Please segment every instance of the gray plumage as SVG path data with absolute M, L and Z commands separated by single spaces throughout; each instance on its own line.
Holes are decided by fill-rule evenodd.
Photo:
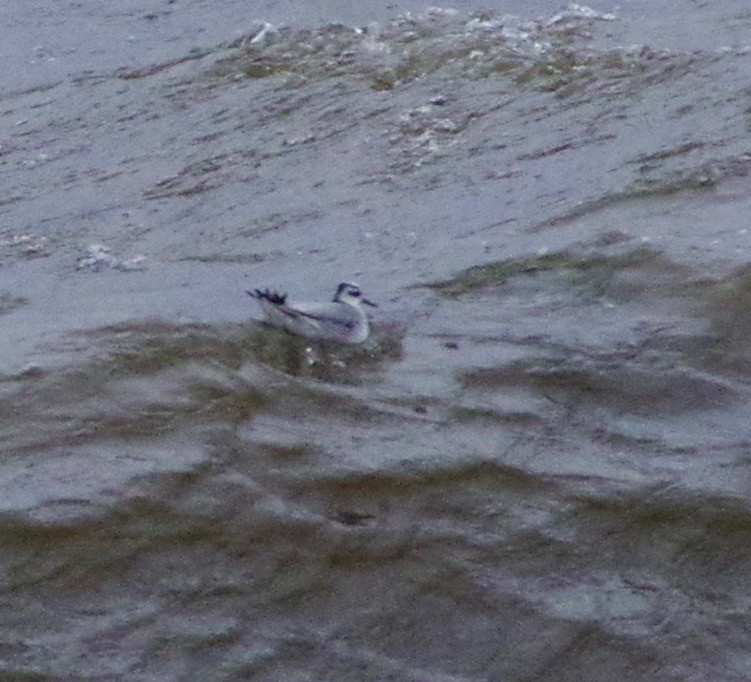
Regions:
M 287 303 L 287 296 L 267 289 L 258 289 L 246 292 L 258 301 L 265 318 L 269 323 L 311 340 L 336 342 L 346 344 L 357 344 L 365 342 L 370 334 L 369 323 L 362 305 L 375 306 L 376 304 L 363 297 L 359 287 L 355 284 L 345 282 L 339 285 L 331 302 L 304 302 L 292 305 Z

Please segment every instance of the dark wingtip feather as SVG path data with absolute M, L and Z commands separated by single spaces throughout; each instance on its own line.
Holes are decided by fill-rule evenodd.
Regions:
M 262 300 L 266 300 L 275 305 L 284 305 L 286 301 L 287 295 L 278 293 L 269 289 L 254 289 L 253 291 L 247 290 L 246 293 L 250 296 Z

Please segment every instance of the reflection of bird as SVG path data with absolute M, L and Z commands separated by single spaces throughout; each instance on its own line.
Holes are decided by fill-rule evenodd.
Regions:
M 258 300 L 267 321 L 293 333 L 313 340 L 330 341 L 347 344 L 356 344 L 364 342 L 369 337 L 369 323 L 362 304 L 377 307 L 376 304 L 363 297 L 358 285 L 344 282 L 338 286 L 332 302 L 310 302 L 288 305 L 286 301 L 287 296 L 267 289 L 262 290 L 256 289 L 247 293 Z

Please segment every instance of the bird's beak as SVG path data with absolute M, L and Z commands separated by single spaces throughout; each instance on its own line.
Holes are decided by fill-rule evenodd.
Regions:
M 362 303 L 371 307 L 377 307 L 379 306 L 375 303 L 365 298 L 362 298 Z

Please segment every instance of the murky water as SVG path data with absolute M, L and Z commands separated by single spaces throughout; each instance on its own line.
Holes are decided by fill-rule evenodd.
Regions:
M 695 16 L 736 41 L 714 45 L 687 17 L 675 22 L 687 44 L 632 45 L 639 24 L 631 14 L 535 7 L 527 16 L 433 10 L 388 18 L 362 28 L 319 22 L 300 28 L 213 25 L 196 50 L 170 51 L 169 41 L 119 61 L 108 52 L 97 67 L 34 73 L 0 98 L 0 306 L 3 359 L 0 386 L 0 675 L 3 679 L 506 680 L 748 680 L 751 669 L 749 591 L 751 392 L 749 236 L 751 149 L 749 13 L 740 5 Z M 380 307 L 373 316 L 374 348 L 315 347 L 259 324 L 245 288 L 270 285 L 306 297 L 327 296 L 342 279 L 357 279 Z M 157 28 L 176 18 L 167 10 L 139 21 Z

